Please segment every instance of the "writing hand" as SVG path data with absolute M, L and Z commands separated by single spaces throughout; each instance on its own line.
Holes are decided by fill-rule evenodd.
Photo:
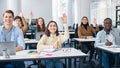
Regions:
M 107 41 L 105 44 L 107 46 L 111 46 L 113 43 L 108 40 Z

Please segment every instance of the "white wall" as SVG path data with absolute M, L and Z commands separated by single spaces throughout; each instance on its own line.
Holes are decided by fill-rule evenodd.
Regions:
M 81 22 L 81 18 L 84 16 L 87 16 L 90 22 L 90 0 L 77 0 L 77 7 L 78 7 L 77 11 L 78 17 L 77 16 L 78 20 L 78 24 L 82 23 Z
M 4 11 L 5 11 L 7 7 L 7 4 L 6 0 L 0 0 L 0 25 L 2 22 L 2 15 Z
M 29 18 L 30 9 L 31 10 L 32 10 L 34 14 L 33 18 L 37 18 L 41 16 L 42 17 L 44 18 L 46 23 L 47 23 L 51 20 L 53 19 L 52 14 L 52 0 L 21 0 L 21 5 L 19 6 L 23 12 L 23 13 L 25 17 L 25 18 Z M 76 0 L 77 2 L 77 17 L 76 17 L 78 21 L 77 20 L 78 24 L 80 24 L 80 23 L 82 16 L 87 16 L 89 19 L 90 21 L 90 0 Z M 7 8 L 7 2 L 6 1 L 8 0 L 0 0 L 0 15 L 2 16 L 2 14 Z M 2 17 L 0 17 L 0 21 L 2 18 Z
M 25 17 L 28 18 L 29 18 L 30 10 L 34 11 L 33 12 L 33 16 L 34 14 L 33 18 L 43 17 L 44 18 L 46 23 L 48 23 L 51 19 L 52 21 L 52 0 L 21 0 L 21 8 Z

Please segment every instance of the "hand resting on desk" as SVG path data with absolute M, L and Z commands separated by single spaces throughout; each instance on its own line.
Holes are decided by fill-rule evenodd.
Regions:
M 112 48 L 120 48 L 120 45 L 114 45 L 108 46 L 104 45 L 105 47 Z

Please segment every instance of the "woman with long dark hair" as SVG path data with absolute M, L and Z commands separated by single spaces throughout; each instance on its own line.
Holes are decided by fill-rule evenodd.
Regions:
M 65 31 L 64 35 L 59 34 L 58 31 L 58 26 L 56 22 L 54 21 L 50 21 L 47 26 L 45 33 L 39 41 L 37 45 L 37 52 L 39 52 L 45 49 L 54 48 L 56 49 L 61 48 L 62 43 L 68 39 L 69 37 L 69 33 L 67 25 L 66 27 L 67 21 L 67 16 L 65 15 L 63 15 L 62 19 L 65 30 Z M 46 64 L 46 68 L 55 68 L 53 67 L 58 68 L 63 68 L 63 65 L 61 61 L 59 60 L 47 60 Z
M 37 32 L 44 32 L 45 30 L 45 22 L 43 18 L 41 17 L 39 17 L 36 22 L 37 30 Z

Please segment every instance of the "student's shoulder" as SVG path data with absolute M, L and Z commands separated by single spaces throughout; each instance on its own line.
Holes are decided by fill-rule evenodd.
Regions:
M 120 33 L 120 29 L 116 28 L 112 28 L 113 31 L 119 33 Z
M 15 33 L 19 33 L 23 31 L 19 28 L 15 26 L 13 26 L 13 30 Z
M 42 37 L 46 38 L 49 37 L 45 34 L 44 33 Z
M 2 30 L 2 26 L 0 26 L 0 32 Z
M 104 32 L 104 29 L 97 32 L 99 33 L 96 34 L 100 34 Z

